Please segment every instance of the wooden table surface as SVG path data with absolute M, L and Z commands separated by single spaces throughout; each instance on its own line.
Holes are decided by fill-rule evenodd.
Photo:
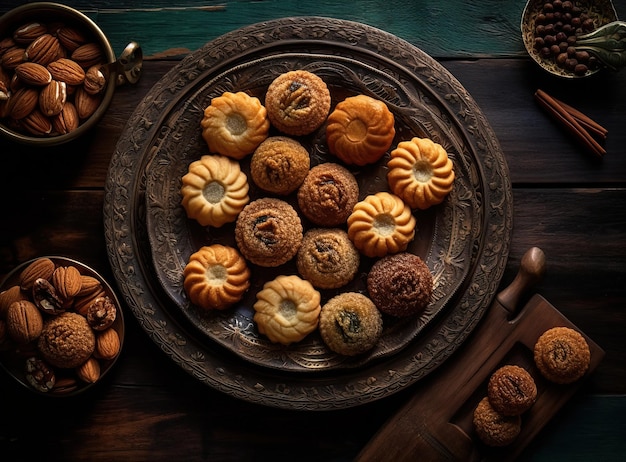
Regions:
M 83 261 L 114 281 L 105 246 L 102 211 L 108 166 L 117 141 L 132 111 L 156 82 L 186 54 L 225 32 L 262 20 L 297 15 L 329 16 L 363 22 L 403 37 L 441 62 L 473 96 L 492 126 L 507 160 L 513 187 L 513 230 L 509 259 L 501 287 L 513 280 L 524 252 L 534 245 L 541 248 L 547 257 L 547 272 L 535 289 L 607 352 L 605 358 L 579 391 L 529 445 L 519 460 L 618 461 L 626 454 L 626 100 L 626 72 L 605 72 L 590 79 L 569 82 L 548 76 L 525 54 L 518 29 L 524 2 L 462 1 L 388 1 L 346 2 L 249 1 L 93 2 L 67 1 L 85 12 L 101 26 L 118 54 L 131 39 L 141 43 L 146 58 L 142 77 L 138 85 L 118 87 L 108 112 L 93 132 L 81 140 L 55 148 L 36 150 L 0 140 L 0 277 L 22 262 L 40 255 L 63 255 Z M 201 384 L 168 359 L 126 308 L 126 343 L 115 369 L 89 393 L 70 399 L 40 399 L 23 389 L 4 373 L 0 373 L 0 460 L 209 460 L 213 461 L 270 460 L 345 461 L 354 459 L 381 427 L 419 389 L 420 383 L 389 397 L 354 408 L 316 413 L 269 408 L 237 399 Z M 580 109 L 609 129 L 606 157 L 598 160 L 577 146 L 537 105 L 532 96 L 539 87 Z M 626 0 L 614 1 L 619 17 L 626 17 Z M 9 1 L 0 6 L 0 14 L 23 2 Z

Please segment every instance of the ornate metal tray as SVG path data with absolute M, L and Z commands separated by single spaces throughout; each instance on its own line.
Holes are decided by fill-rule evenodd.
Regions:
M 488 307 L 501 279 L 508 255 L 512 219 L 511 190 L 507 167 L 495 135 L 474 101 L 453 76 L 425 53 L 395 36 L 362 24 L 326 18 L 285 18 L 257 24 L 221 36 L 185 58 L 154 87 L 133 114 L 113 156 L 106 185 L 104 219 L 109 258 L 119 287 L 136 318 L 158 346 L 185 370 L 204 383 L 239 398 L 276 407 L 304 409 L 337 409 L 369 402 L 398 391 L 426 376 L 462 344 Z M 178 189 L 189 162 L 206 152 L 198 127 L 204 109 L 212 97 L 227 90 L 240 89 L 261 94 L 274 77 L 289 68 L 308 67 L 326 79 L 335 100 L 361 91 L 384 99 L 400 120 L 398 137 L 429 136 L 450 151 L 459 180 L 447 202 L 417 218 L 422 225 L 411 250 L 424 258 L 436 275 L 436 302 L 425 318 L 389 324 L 382 344 L 367 357 L 346 361 L 319 348 L 319 339 L 313 336 L 295 349 L 273 346 L 259 339 L 250 323 L 250 305 L 245 303 L 230 312 L 207 317 L 191 308 L 181 288 L 180 274 L 188 256 L 201 243 L 232 238 L 226 231 L 220 236 L 198 226 L 181 215 Z M 384 167 L 378 166 L 356 172 L 363 196 L 381 188 Z M 305 141 L 312 151 L 313 164 L 325 159 L 323 129 Z

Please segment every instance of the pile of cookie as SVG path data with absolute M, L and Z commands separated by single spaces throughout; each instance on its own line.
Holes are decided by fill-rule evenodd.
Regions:
M 415 236 L 415 210 L 423 210 L 442 202 L 453 188 L 454 176 L 453 163 L 442 146 L 424 137 L 404 140 L 391 150 L 396 133 L 394 115 L 382 100 L 362 94 L 346 97 L 331 108 L 331 93 L 324 80 L 312 72 L 300 69 L 279 74 L 268 87 L 263 102 L 245 92 L 226 92 L 212 99 L 201 122 L 202 136 L 211 152 L 192 162 L 182 179 L 181 202 L 188 217 L 201 225 L 218 228 L 233 222 L 236 248 L 219 244 L 204 246 L 191 255 L 184 271 L 184 288 L 191 302 L 204 310 L 227 309 L 239 301 L 250 287 L 250 264 L 263 268 L 275 268 L 295 259 L 298 274 L 284 274 L 268 282 L 256 296 L 254 320 L 259 332 L 275 343 L 287 345 L 299 341 L 318 328 L 327 346 L 339 354 L 356 355 L 372 349 L 382 334 L 383 314 L 398 317 L 419 315 L 430 302 L 433 288 L 432 274 L 420 257 L 405 251 Z M 389 151 L 387 190 L 361 197 L 354 170 L 377 163 Z M 367 282 L 367 293 L 346 292 L 331 300 L 321 300 L 320 289 L 338 289 L 348 284 L 357 274 L 362 256 L 374 259 Z M 323 126 L 330 159 L 312 167 L 309 151 L 302 145 L 300 137 L 312 134 Z M 250 178 L 242 170 L 241 161 L 250 157 Z M 250 197 L 250 181 L 262 192 L 261 197 Z M 272 127 L 278 134 L 269 134 Z
M 480 400 L 473 413 L 473 422 L 475 431 L 480 440 L 488 446 L 497 447 L 507 446 L 515 441 L 522 429 L 523 415 L 535 404 L 537 397 L 537 387 L 533 376 L 524 368 L 517 365 L 507 364 L 499 368 L 490 376 L 487 386 L 487 395 Z M 535 343 L 533 354 L 534 363 L 541 376 L 553 384 L 569 384 L 581 379 L 588 369 L 591 357 L 589 346 L 583 336 L 576 330 L 566 327 L 554 327 L 544 332 Z

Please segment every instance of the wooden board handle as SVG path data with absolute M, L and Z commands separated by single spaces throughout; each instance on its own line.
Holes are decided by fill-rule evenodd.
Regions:
M 539 247 L 532 247 L 526 252 L 522 258 L 520 267 L 516 276 L 510 285 L 497 294 L 496 298 L 498 302 L 505 310 L 511 314 L 515 314 L 518 308 L 520 298 L 525 291 L 541 279 L 545 270 L 545 254 Z

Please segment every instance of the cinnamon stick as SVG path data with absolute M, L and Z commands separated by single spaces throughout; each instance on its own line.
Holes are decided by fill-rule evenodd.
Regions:
M 568 113 L 578 121 L 580 125 L 587 129 L 592 135 L 595 135 L 602 140 L 606 139 L 608 134 L 608 130 L 586 115 L 568 104 L 561 101 L 556 98 L 552 97 L 554 101 L 561 105 Z
M 538 103 L 558 122 L 584 147 L 593 154 L 599 157 L 603 157 L 606 151 L 575 118 L 548 94 L 541 90 L 536 90 L 535 97 Z

